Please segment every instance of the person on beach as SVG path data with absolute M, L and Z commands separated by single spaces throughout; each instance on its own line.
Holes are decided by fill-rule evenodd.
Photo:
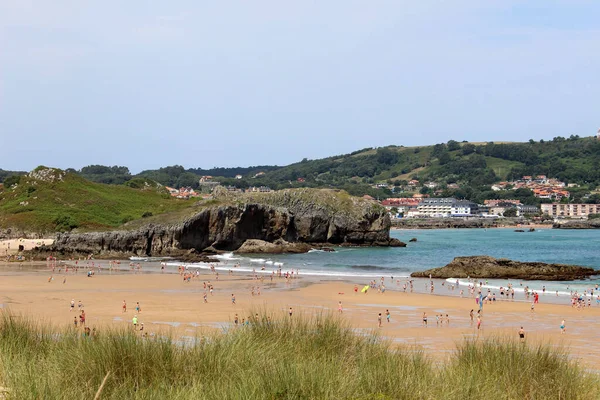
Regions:
M 126 302 L 127 301 L 123 300 L 122 307 L 122 311 L 124 314 L 127 310 L 127 307 Z
M 75 303 L 74 299 L 72 299 L 70 303 L 70 311 L 74 311 Z
M 204 303 L 207 303 L 207 293 L 205 292 L 204 291 L 203 296 Z
M 566 328 L 565 321 L 564 318 L 561 322 L 560 328 L 561 330 L 561 334 L 564 334 L 566 332 Z
M 422 320 L 424 328 L 425 327 L 427 327 L 427 316 L 426 312 L 423 312 Z
M 74 318 L 74 325 L 76 329 L 78 326 L 78 320 L 76 315 Z
M 233 295 L 232 293 L 231 298 L 232 305 L 236 305 L 236 301 L 234 293 Z
M 471 325 L 473 324 L 474 316 L 474 311 L 472 308 L 469 315 L 470 315 L 470 321 Z
M 386 317 L 387 323 L 390 323 L 391 315 L 388 309 L 386 309 Z
M 340 300 L 338 303 L 338 311 L 339 313 L 343 313 L 343 310 L 342 303 Z
M 293 311 L 292 307 L 290 307 L 289 310 L 289 317 L 292 317 Z
M 82 310 L 80 316 L 80 324 L 81 326 L 85 326 L 86 317 L 85 313 L 86 312 Z
M 481 326 L 481 317 L 482 316 L 478 315 L 477 320 L 477 329 L 479 333 Z
M 135 309 L 137 313 L 140 313 L 141 312 L 141 308 L 139 302 L 137 302 L 136 305 Z
M 133 319 L 132 317 L 132 322 L 134 330 L 137 330 L 138 320 L 137 315 L 134 315 Z
M 234 324 L 237 328 L 239 322 L 239 318 L 237 312 L 234 317 Z
M 521 342 L 523 343 L 525 340 L 525 334 L 523 326 L 521 326 L 519 332 L 519 337 Z
M 382 315 L 380 312 L 378 315 L 378 327 L 381 328 L 382 326 Z

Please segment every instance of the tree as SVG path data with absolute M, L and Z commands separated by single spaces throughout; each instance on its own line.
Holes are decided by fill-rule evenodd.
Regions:
M 461 146 L 460 147 L 460 143 L 454 140 L 449 140 L 447 143 L 448 150 L 451 151 L 459 150 Z
M 376 161 L 381 164 L 390 165 L 397 163 L 399 155 L 398 152 L 389 148 L 385 147 L 386 148 L 381 148 L 377 149 L 376 156 Z
M 516 207 L 513 207 L 506 209 L 503 214 L 504 217 L 516 217 L 517 215 L 517 209 Z
M 464 155 L 468 155 L 474 153 L 476 149 L 476 146 L 473 144 L 469 143 L 462 145 L 462 154 Z

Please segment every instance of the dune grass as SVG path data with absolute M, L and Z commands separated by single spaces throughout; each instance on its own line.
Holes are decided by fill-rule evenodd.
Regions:
M 81 331 L 65 330 L 57 333 L 44 324 L 4 312 L 0 317 L 0 385 L 10 389 L 7 399 L 93 399 L 104 378 L 109 374 L 99 398 L 106 399 L 444 399 L 494 398 L 499 399 L 597 399 L 600 388 L 598 377 L 569 362 L 565 354 L 548 347 L 533 347 L 501 339 L 459 344 L 452 360 L 442 365 L 433 364 L 422 352 L 407 348 L 398 349 L 373 334 L 357 335 L 343 319 L 327 314 L 278 318 L 264 311 L 248 325 L 197 340 L 191 344 L 176 343 L 169 337 L 143 338 L 128 329 L 101 331 L 97 337 L 81 337 Z

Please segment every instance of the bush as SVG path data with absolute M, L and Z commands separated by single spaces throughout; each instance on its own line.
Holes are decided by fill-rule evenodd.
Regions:
M 19 184 L 21 177 L 20 175 L 11 175 L 4 180 L 4 186 L 8 188 L 9 188 L 14 185 Z
M 69 215 L 61 215 L 54 219 L 55 227 L 56 231 L 61 232 L 66 232 L 78 227 L 77 223 L 73 217 Z
M 147 211 L 142 214 L 142 218 L 145 218 L 153 216 L 153 213 L 149 211 Z

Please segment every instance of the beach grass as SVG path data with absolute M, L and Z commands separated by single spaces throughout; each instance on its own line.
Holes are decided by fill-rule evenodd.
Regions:
M 331 314 L 279 316 L 260 309 L 257 316 L 250 317 L 250 324 L 181 344 L 169 336 L 144 337 L 129 329 L 112 329 L 99 331 L 96 337 L 83 337 L 81 330 L 67 329 L 58 332 L 47 324 L 4 312 L 0 316 L 0 385 L 9 389 L 5 396 L 10 399 L 93 399 L 105 379 L 99 398 L 104 399 L 448 399 L 494 398 L 501 399 L 596 399 L 600 389 L 598 376 L 587 372 L 568 360 L 564 352 L 548 346 L 532 346 L 502 339 L 459 343 L 453 357 L 447 362 L 435 365 L 422 351 L 407 347 L 396 347 L 373 332 L 355 332 L 343 318 Z

